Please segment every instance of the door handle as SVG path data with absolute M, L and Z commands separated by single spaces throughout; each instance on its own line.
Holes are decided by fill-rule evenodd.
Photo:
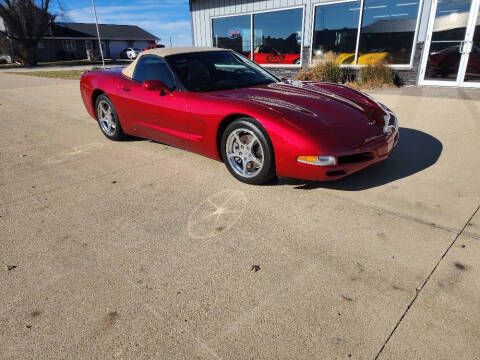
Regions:
M 472 52 L 473 46 L 473 41 L 468 41 L 466 45 L 467 45 L 467 48 L 466 53 L 469 54 Z
M 124 86 L 122 86 L 122 90 L 126 91 L 127 92 L 131 91 L 131 88 Z
M 460 53 L 463 54 L 470 54 L 473 47 L 473 42 L 471 41 L 462 41 L 460 47 Z

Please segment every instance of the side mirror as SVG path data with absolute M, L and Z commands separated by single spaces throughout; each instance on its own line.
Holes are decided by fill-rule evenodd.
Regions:
M 147 80 L 142 83 L 143 88 L 150 91 L 160 91 L 160 95 L 165 95 L 171 93 L 171 91 L 162 81 L 158 80 Z

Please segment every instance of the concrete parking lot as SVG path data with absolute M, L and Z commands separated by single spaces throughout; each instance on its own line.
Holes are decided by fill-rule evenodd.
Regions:
M 480 359 L 480 104 L 478 91 L 408 88 L 374 94 L 397 113 L 401 123 L 399 147 L 388 161 L 338 182 L 320 183 L 282 179 L 265 186 L 248 186 L 233 179 L 222 163 L 158 143 L 142 140 L 110 142 L 102 135 L 95 121 L 88 117 L 80 98 L 78 82 L 13 75 L 0 72 L 0 267 L 0 359 L 108 359 L 113 358 L 206 359 Z

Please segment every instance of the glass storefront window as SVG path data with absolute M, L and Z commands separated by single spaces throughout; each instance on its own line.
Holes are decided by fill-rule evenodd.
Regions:
M 312 48 L 313 49 L 312 60 L 332 56 L 337 64 L 354 64 L 357 38 L 359 17 L 361 4 L 360 1 L 348 2 L 315 6 L 315 13 Z
M 364 65 L 380 62 L 388 64 L 409 64 L 414 39 L 419 6 L 420 0 L 365 0 L 364 5 L 361 31 L 360 35 L 359 50 L 357 64 Z
M 351 0 L 340 2 L 317 4 L 314 8 L 314 23 L 312 45 L 312 59 L 330 57 L 338 64 L 348 65 L 353 64 L 366 65 L 378 63 L 401 65 L 409 65 L 411 59 L 420 4 L 420 0 Z M 231 49 L 251 58 L 253 53 L 253 60 L 260 64 L 301 64 L 303 8 L 292 8 L 292 9 L 272 11 L 212 19 L 213 46 Z M 361 21 L 360 35 L 358 30 L 360 17 Z
M 470 82 L 480 82 L 480 11 L 477 18 L 475 30 L 473 39 L 472 50 L 469 56 L 469 60 L 468 60 L 465 78 L 465 81 Z
M 212 20 L 213 42 L 213 46 L 222 48 L 231 49 L 246 56 L 250 57 L 251 45 L 251 15 L 242 15 L 240 16 L 236 16 L 220 18 L 215 18 Z
M 472 0 L 460 0 L 454 1 L 448 0 L 439 0 L 437 6 L 434 25 L 432 35 L 432 41 L 454 41 L 463 40 L 465 36 L 471 4 Z
M 254 62 L 261 64 L 300 64 L 301 54 L 302 30 L 302 24 L 303 8 L 296 8 L 287 10 L 267 12 L 254 14 Z
M 433 27 L 428 59 L 426 68 L 425 77 L 426 80 L 446 81 L 455 81 L 458 75 L 461 58 L 461 52 L 463 41 L 465 38 L 470 8 L 472 0 L 459 0 L 454 2 L 450 0 L 439 0 L 437 5 Z M 475 72 L 475 66 L 469 66 L 466 73 Z M 471 53 L 470 59 L 475 59 L 475 55 Z M 474 65 L 474 60 L 472 62 L 468 65 Z M 472 51 L 476 50 L 473 47 Z

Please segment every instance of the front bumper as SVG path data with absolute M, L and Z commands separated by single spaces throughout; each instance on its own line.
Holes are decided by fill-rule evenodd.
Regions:
M 399 137 L 399 131 L 397 123 L 391 127 L 391 133 L 352 152 L 344 154 L 328 154 L 336 156 L 338 164 L 329 166 L 316 166 L 307 164 L 297 163 L 295 174 L 293 177 L 305 180 L 326 181 L 339 179 L 352 174 L 372 165 L 388 159 L 398 143 Z

